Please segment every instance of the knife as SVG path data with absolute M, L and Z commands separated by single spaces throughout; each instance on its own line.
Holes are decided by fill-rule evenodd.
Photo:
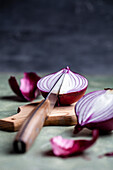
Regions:
M 45 99 L 33 110 L 29 116 L 24 122 L 16 136 L 13 143 L 13 147 L 15 152 L 20 153 L 24 153 L 28 151 L 34 142 L 39 133 L 43 126 L 48 114 L 50 114 L 55 105 L 58 98 L 58 95 L 60 91 L 65 75 L 66 71 L 64 69 L 64 71 L 58 79 L 53 86 Z

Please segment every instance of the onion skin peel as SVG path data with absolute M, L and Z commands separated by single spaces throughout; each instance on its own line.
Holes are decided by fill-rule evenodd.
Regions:
M 39 89 L 37 87 L 37 82 L 38 82 L 40 78 L 36 73 L 32 72 L 24 72 L 24 76 L 21 80 L 20 78 L 20 87 L 15 77 L 13 76 L 12 76 L 8 79 L 9 85 L 13 92 L 23 100 L 26 101 L 31 101 L 37 98 L 37 97 L 40 93 Z
M 52 148 L 54 155 L 58 156 L 59 157 L 68 157 L 74 155 L 78 155 L 80 154 L 90 147 L 95 143 L 98 138 L 99 134 L 99 131 L 96 129 L 92 131 L 92 139 L 88 140 L 84 139 L 86 140 L 82 139 L 76 140 L 69 139 L 65 139 L 60 136 L 53 137 L 50 141 L 51 143 Z

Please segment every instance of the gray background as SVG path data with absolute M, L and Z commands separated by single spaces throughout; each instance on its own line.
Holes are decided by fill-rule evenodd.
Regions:
M 9 0 L 0 0 L 0 72 L 21 72 L 25 71 L 48 72 L 53 72 L 58 70 L 68 65 L 73 71 L 78 72 L 84 74 L 113 74 L 113 7 L 113 0 Z

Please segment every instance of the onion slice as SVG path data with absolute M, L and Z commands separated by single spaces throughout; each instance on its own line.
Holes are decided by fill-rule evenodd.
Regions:
M 81 153 L 92 145 L 94 144 L 98 137 L 99 133 L 99 131 L 97 130 L 93 130 L 92 132 L 92 136 L 93 136 L 91 140 L 77 140 L 65 139 L 60 136 L 57 136 L 51 139 L 50 141 L 52 146 L 53 152 L 56 156 L 69 156 L 73 154 L 79 154 Z
M 29 73 L 26 72 L 25 71 L 24 76 L 20 81 L 21 83 L 19 88 L 19 86 L 17 81 L 15 77 L 13 76 L 10 77 L 8 81 L 9 81 L 9 84 L 13 92 L 18 96 L 25 100 L 30 101 L 34 100 L 39 94 L 39 89 L 37 87 L 37 82 L 40 78 L 36 73 L 30 72 Z
M 86 127 L 90 129 L 97 129 L 103 133 L 104 132 L 108 132 L 112 130 L 113 130 L 113 90 L 111 89 L 106 89 L 104 90 L 100 90 L 91 92 L 85 95 L 79 100 L 75 106 L 75 111 L 77 118 L 77 122 L 78 122 L 76 126 L 75 127 L 74 133 L 78 133 L 82 128 Z
M 46 97 L 48 93 L 52 87 L 55 83 L 56 81 L 61 75 L 64 71 L 65 69 L 66 71 L 66 72 L 64 80 L 60 90 L 59 97 L 58 95 L 59 102 L 58 100 L 59 105 L 68 105 L 73 103 L 79 100 L 84 94 L 87 88 L 88 84 L 88 80 L 84 77 L 81 75 L 77 73 L 72 72 L 69 67 L 68 67 L 59 71 L 48 75 L 40 79 L 37 84 L 38 89 L 39 89 L 44 97 Z M 56 93 L 56 91 L 53 92 Z

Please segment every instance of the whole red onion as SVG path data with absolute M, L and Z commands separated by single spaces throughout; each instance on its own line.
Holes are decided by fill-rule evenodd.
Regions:
M 88 84 L 88 82 L 86 78 L 81 75 L 77 73 L 72 72 L 69 68 L 70 67 L 68 67 L 59 71 L 48 75 L 40 79 L 37 84 L 38 89 L 40 90 L 44 98 L 45 97 L 46 97 L 48 93 L 54 84 L 64 71 L 65 69 L 66 71 L 66 72 L 64 80 L 62 85 L 61 88 L 58 98 L 58 104 L 61 105 L 68 105 L 73 103 L 79 100 L 84 94 L 87 88 Z

